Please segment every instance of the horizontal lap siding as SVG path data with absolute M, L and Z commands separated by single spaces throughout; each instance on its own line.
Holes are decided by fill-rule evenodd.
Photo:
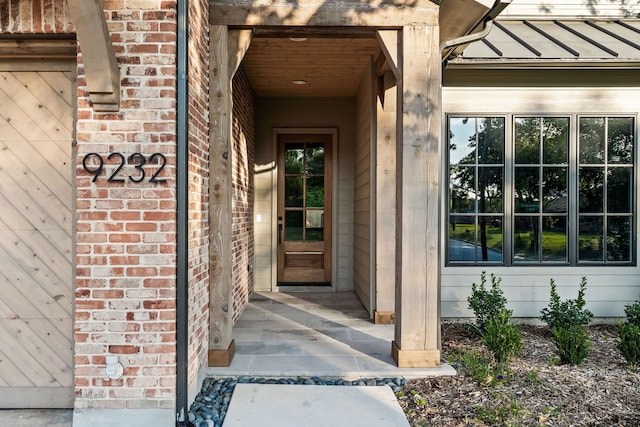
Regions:
M 354 161 L 355 167 L 354 173 L 355 177 L 354 186 L 354 249 L 353 274 L 355 290 L 359 298 L 370 314 L 372 310 L 371 303 L 371 187 L 371 158 L 372 154 L 371 149 L 372 110 L 371 99 L 371 81 L 370 72 L 365 72 L 356 97 L 356 135 Z

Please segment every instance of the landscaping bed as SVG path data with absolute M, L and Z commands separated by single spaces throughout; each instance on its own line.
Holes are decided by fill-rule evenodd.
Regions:
M 431 426 L 631 426 L 640 426 L 640 368 L 630 366 L 616 348 L 617 325 L 599 325 L 587 327 L 592 342 L 587 359 L 579 366 L 559 365 L 549 327 L 521 325 L 517 326 L 523 336 L 524 347 L 520 355 L 507 364 L 507 368 L 496 372 L 486 369 L 491 356 L 485 349 L 480 338 L 469 326 L 458 323 L 442 323 L 442 357 L 457 368 L 459 375 L 451 377 L 427 378 L 409 381 L 396 395 L 412 427 Z

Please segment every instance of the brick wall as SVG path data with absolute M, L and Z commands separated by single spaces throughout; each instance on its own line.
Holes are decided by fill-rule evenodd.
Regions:
M 0 0 L 0 31 L 8 33 L 70 33 L 74 31 L 73 25 L 69 20 L 66 0 Z
M 103 4 L 121 74 L 121 110 L 116 113 L 97 113 L 92 110 L 86 87 L 81 54 L 78 70 L 77 157 L 76 177 L 77 195 L 75 351 L 76 408 L 175 408 L 176 359 L 175 312 L 175 220 L 176 198 L 175 190 L 176 24 L 176 1 L 146 0 L 104 0 Z M 138 183 L 128 180 L 128 175 L 139 176 L 133 165 L 127 162 L 120 175 L 125 182 L 107 182 L 106 176 L 113 172 L 116 161 L 106 159 L 112 152 L 121 152 L 126 158 L 133 153 L 141 153 L 148 158 L 152 153 L 163 153 L 168 161 L 160 177 L 167 182 L 155 184 L 146 179 Z M 95 182 L 82 168 L 83 155 L 92 151 L 105 157 L 105 171 Z M 117 354 L 124 367 L 124 376 L 116 381 L 105 377 L 105 358 L 106 354 Z M 149 164 L 147 177 L 158 166 Z
M 189 364 L 188 381 L 193 387 L 198 379 L 199 368 L 207 365 L 209 325 L 209 268 L 209 225 L 208 218 L 209 164 L 209 94 L 209 47 L 208 0 L 201 0 L 189 2 L 190 31 L 189 48 L 189 206 L 189 229 L 188 233 L 189 259 L 189 325 Z
M 232 231 L 233 257 L 233 295 L 234 321 L 237 319 L 246 305 L 254 287 L 254 277 L 253 272 L 249 270 L 254 268 L 254 227 L 253 223 L 254 201 L 254 159 L 255 133 L 255 102 L 252 90 L 244 72 L 240 67 L 233 80 L 233 175 L 232 179 L 233 191 L 233 227 Z

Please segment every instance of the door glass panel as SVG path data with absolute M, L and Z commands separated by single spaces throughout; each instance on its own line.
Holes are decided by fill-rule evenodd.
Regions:
M 323 144 L 308 144 L 306 150 L 306 173 L 312 175 L 317 175 L 324 174 L 324 164 L 325 150 Z
M 303 207 L 303 199 L 304 183 L 302 177 L 294 176 L 286 176 L 285 179 L 285 207 Z
M 324 207 L 324 176 L 316 176 L 307 178 L 306 183 L 306 207 L 320 208 Z
M 293 211 L 290 210 L 285 212 L 285 241 L 303 241 L 303 211 L 299 210 Z
M 304 152 L 304 144 L 287 144 L 285 151 L 285 174 L 300 174 L 303 172 Z
M 324 240 L 324 210 L 319 210 L 316 209 L 312 210 L 306 210 L 306 241 L 313 241 L 318 242 Z

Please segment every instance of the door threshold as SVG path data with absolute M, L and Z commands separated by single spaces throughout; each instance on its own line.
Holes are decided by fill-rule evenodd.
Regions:
M 332 283 L 328 282 L 320 282 L 317 284 L 284 282 L 279 282 L 273 291 L 274 292 L 284 292 L 288 293 L 293 292 L 335 292 L 336 290 Z

